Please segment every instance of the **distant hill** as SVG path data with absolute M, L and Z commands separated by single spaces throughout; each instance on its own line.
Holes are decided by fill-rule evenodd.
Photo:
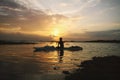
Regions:
M 92 40 L 90 41 L 83 41 L 86 42 L 94 42 L 107 43 L 120 43 L 120 40 Z

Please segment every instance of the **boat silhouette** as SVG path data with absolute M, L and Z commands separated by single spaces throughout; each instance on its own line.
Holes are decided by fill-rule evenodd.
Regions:
M 40 51 L 51 51 L 60 50 L 60 48 L 59 47 L 49 46 L 46 46 L 42 47 L 34 47 L 34 50 L 35 52 Z M 83 48 L 79 46 L 72 46 L 68 47 L 64 47 L 63 50 L 74 51 L 84 50 L 83 49 Z

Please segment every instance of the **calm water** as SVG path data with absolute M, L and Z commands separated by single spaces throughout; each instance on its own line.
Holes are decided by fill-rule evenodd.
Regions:
M 85 60 L 88 60 L 95 56 L 104 56 L 115 55 L 120 56 L 120 44 L 114 43 L 65 43 L 65 47 L 75 45 L 83 47 L 83 50 L 81 51 L 77 51 L 73 52 L 69 51 L 64 51 L 64 54 L 61 56 L 58 55 L 60 54 L 56 51 L 50 52 L 34 52 L 34 51 L 33 47 L 49 45 L 53 45 L 56 46 L 56 43 L 40 43 L 38 44 L 20 45 L 0 45 L 0 80 L 10 80 L 8 79 L 17 80 L 63 80 L 63 79 L 65 75 L 61 72 L 64 71 L 69 71 L 71 72 L 78 68 L 79 67 L 75 66 L 81 64 L 79 63 Z

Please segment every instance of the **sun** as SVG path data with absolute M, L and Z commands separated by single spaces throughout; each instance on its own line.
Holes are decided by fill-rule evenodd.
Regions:
M 57 29 L 53 30 L 52 34 L 54 37 L 58 37 L 60 33 L 61 32 Z
M 57 36 L 55 37 L 59 36 L 59 32 L 60 33 L 56 28 L 53 32 L 53 36 Z
M 53 31 L 52 29 L 51 35 L 53 39 L 53 40 L 57 40 L 60 36 L 60 32 L 59 29 L 54 29 Z

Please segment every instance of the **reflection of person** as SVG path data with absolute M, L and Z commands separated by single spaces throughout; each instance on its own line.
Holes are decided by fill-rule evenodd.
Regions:
M 58 43 L 58 47 L 60 50 L 64 49 L 64 41 L 63 43 L 61 36 Z
M 64 61 L 62 59 L 64 55 L 64 50 L 62 49 L 58 51 L 59 59 L 59 63 L 62 63 Z

